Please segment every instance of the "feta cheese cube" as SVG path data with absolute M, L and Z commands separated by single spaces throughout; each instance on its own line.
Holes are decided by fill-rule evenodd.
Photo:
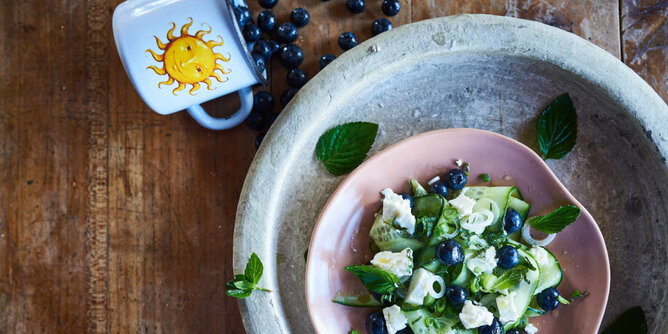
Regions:
M 499 311 L 499 320 L 503 323 L 510 322 L 514 322 L 518 320 L 521 315 L 518 312 L 515 307 L 514 300 L 515 292 L 512 292 L 505 296 L 497 296 L 496 301 L 497 307 Z
M 394 334 L 401 330 L 405 328 L 408 322 L 400 307 L 396 305 L 392 305 L 392 306 L 384 308 L 382 311 L 385 319 L 387 330 L 389 334 Z
M 458 197 L 449 201 L 450 204 L 458 210 L 459 218 L 471 215 L 473 212 L 473 208 L 476 202 L 475 200 L 470 198 L 465 195 L 465 192 L 462 192 Z
M 534 334 L 538 332 L 538 329 L 536 327 L 529 323 L 528 322 L 524 329 L 527 334 Z
M 425 297 L 429 294 L 435 295 L 435 297 L 439 297 L 443 295 L 445 288 L 445 282 L 441 277 L 434 274 L 423 268 L 420 268 L 415 271 L 411 280 L 405 299 L 405 301 L 413 305 L 423 305 Z M 442 290 L 438 293 L 435 292 L 433 286 L 434 282 L 438 282 Z
M 410 248 L 406 248 L 400 252 L 383 251 L 376 254 L 370 263 L 377 268 L 394 274 L 399 278 L 410 276 L 412 273 L 413 264 L 412 257 L 413 252 Z
M 491 325 L 495 316 L 490 312 L 483 306 L 478 306 L 473 304 L 470 300 L 466 300 L 459 317 L 462 324 L 466 329 L 470 329 L 475 328 L 482 326 Z
M 408 233 L 413 234 L 415 231 L 416 218 L 411 213 L 410 201 L 393 192 L 389 187 L 380 192 L 384 195 L 382 213 L 384 221 L 389 222 L 394 221 L 399 227 L 405 228 Z
M 477 276 L 483 273 L 487 273 L 490 274 L 497 265 L 496 255 L 496 251 L 494 247 L 490 246 L 489 248 L 475 256 L 467 260 L 466 264 L 468 269 Z

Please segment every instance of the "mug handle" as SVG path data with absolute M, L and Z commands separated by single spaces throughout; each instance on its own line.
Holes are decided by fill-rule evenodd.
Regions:
M 232 115 L 226 118 L 215 118 L 209 115 L 199 104 L 188 107 L 189 114 L 201 125 L 206 128 L 213 130 L 225 130 L 234 127 L 244 121 L 248 117 L 253 105 L 253 94 L 251 86 L 240 89 L 238 92 L 241 102 L 241 107 Z

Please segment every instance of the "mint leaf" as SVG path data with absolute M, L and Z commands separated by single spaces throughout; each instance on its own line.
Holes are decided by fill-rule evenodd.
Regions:
M 241 299 L 248 297 L 252 292 L 252 290 L 247 290 L 231 289 L 227 289 L 226 292 L 227 295 L 233 297 Z
M 640 334 L 646 334 L 648 331 L 646 318 L 644 312 L 640 306 L 636 306 L 624 312 L 607 328 L 601 334 L 625 334 L 629 333 Z
M 363 122 L 354 122 L 339 125 L 326 131 L 319 139 L 316 146 L 316 155 L 318 159 L 322 161 L 326 169 L 334 175 L 342 175 L 350 172 L 362 163 L 375 140 L 378 129 L 378 124 Z
M 567 92 L 554 100 L 542 111 L 537 121 L 536 129 L 539 147 L 542 154 L 543 160 L 552 159 L 560 159 L 566 155 L 574 146 L 577 138 L 577 115 L 571 99 Z
M 574 222 L 578 217 L 581 210 L 578 206 L 568 205 L 567 206 L 563 206 L 544 216 L 538 216 L 529 219 L 530 226 L 539 231 L 550 234 L 553 233 L 557 233 L 563 230 L 567 226 Z
M 252 253 L 250 258 L 246 266 L 244 274 L 247 281 L 252 283 L 257 284 L 262 276 L 263 272 L 263 265 L 261 261 L 258 256 L 254 253 Z
M 577 289 L 573 291 L 571 295 L 571 299 L 570 301 L 572 302 L 577 299 L 585 296 L 588 294 L 588 290 L 586 290 L 583 292 L 582 292 Z
M 382 294 L 388 294 L 395 290 L 399 285 L 399 281 L 396 275 L 371 266 L 359 265 L 347 266 L 344 269 L 356 275 L 370 291 Z
M 358 331 L 354 329 L 353 328 L 350 332 L 350 334 L 359 334 L 359 331 Z
M 480 174 L 479 177 L 482 181 L 486 183 L 489 182 L 490 182 L 490 178 L 488 174 Z
M 492 287 L 493 291 L 498 291 L 511 288 L 515 286 L 522 280 L 523 276 L 526 272 L 526 270 L 520 270 L 509 270 L 503 273 L 494 283 Z

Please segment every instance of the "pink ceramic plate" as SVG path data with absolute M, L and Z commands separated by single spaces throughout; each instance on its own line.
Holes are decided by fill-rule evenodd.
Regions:
M 380 190 L 389 187 L 398 192 L 408 192 L 407 178 L 414 177 L 423 183 L 435 176 L 455 167 L 454 161 L 459 159 L 471 163 L 470 185 L 481 184 L 478 174 L 489 173 L 493 185 L 516 185 L 526 200 L 532 205 L 530 216 L 544 214 L 562 205 L 573 204 L 583 208 L 578 220 L 558 234 L 555 240 L 547 246 L 560 261 L 565 276 L 558 289 L 567 297 L 573 289 L 588 290 L 589 295 L 539 318 L 532 318 L 530 322 L 540 329 L 540 333 L 596 333 L 602 319 L 609 292 L 610 274 L 608 256 L 603 238 L 593 218 L 559 181 L 544 162 L 531 149 L 516 141 L 491 132 L 474 129 L 447 129 L 420 134 L 395 144 L 372 157 L 349 175 L 332 196 L 322 212 L 311 239 L 306 270 L 306 287 L 307 305 L 314 328 L 319 333 L 348 333 L 352 328 L 363 332 L 366 317 L 371 309 L 347 307 L 330 302 L 338 291 L 353 293 L 363 291 L 363 287 L 354 275 L 344 270 L 344 266 L 367 263 L 371 258 L 368 234 L 375 214 L 381 205 Z

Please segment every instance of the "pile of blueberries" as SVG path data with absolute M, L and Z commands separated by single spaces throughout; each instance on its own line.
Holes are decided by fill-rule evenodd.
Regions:
M 288 70 L 286 78 L 289 88 L 281 94 L 279 100 L 282 107 L 286 106 L 298 91 L 308 80 L 306 73 L 298 67 L 304 62 L 304 54 L 302 49 L 294 43 L 299 35 L 298 28 L 306 26 L 310 20 L 310 13 L 304 8 L 296 8 L 291 11 L 290 22 L 278 24 L 272 9 L 277 5 L 278 0 L 257 0 L 264 10 L 259 13 L 255 22 L 250 10 L 246 7 L 238 6 L 234 8 L 234 13 L 245 40 L 249 44 L 253 43 L 252 52 L 253 59 L 257 68 L 260 72 L 264 71 L 272 58 L 278 58 L 279 62 Z M 246 121 L 247 125 L 253 130 L 260 131 L 272 125 L 277 115 L 272 113 L 274 106 L 274 99 L 270 92 L 264 91 L 259 91 L 255 94 L 253 109 Z M 338 45 L 344 51 L 351 49 L 357 45 L 357 38 L 353 32 L 343 32 L 338 38 Z M 383 0 L 381 7 L 382 12 L 388 16 L 394 16 L 398 14 L 401 6 L 398 0 Z M 379 18 L 372 23 L 371 31 L 374 36 L 393 28 L 392 24 L 387 18 Z M 362 13 L 366 7 L 365 0 L 345 0 L 345 6 L 353 14 Z M 319 60 L 319 68 L 322 69 L 337 58 L 332 54 L 325 54 Z M 266 133 L 262 132 L 256 138 L 255 143 L 258 148 Z

